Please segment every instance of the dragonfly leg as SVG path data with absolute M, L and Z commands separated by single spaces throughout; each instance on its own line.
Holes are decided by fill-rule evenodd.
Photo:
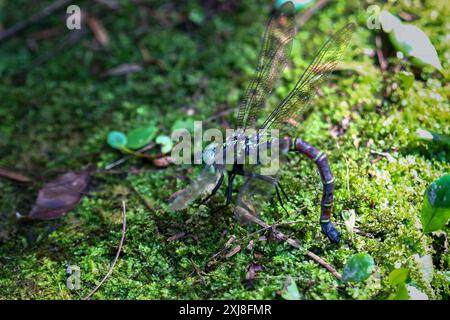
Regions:
M 218 208 L 212 211 L 212 213 L 215 213 L 220 211 L 227 207 L 231 204 L 232 198 L 232 187 L 234 179 L 236 175 L 235 173 L 231 172 L 228 175 L 228 182 L 226 198 L 226 203 Z
M 255 173 L 251 173 L 247 172 L 246 175 L 254 177 L 273 184 L 275 185 L 276 194 L 281 206 L 286 213 L 288 214 L 288 212 L 286 208 L 285 209 L 284 204 L 280 194 L 280 189 L 282 192 L 282 193 L 286 198 L 288 201 L 286 194 L 282 188 L 280 183 L 275 179 L 272 177 L 259 174 Z
M 293 145 L 294 150 L 306 155 L 307 157 L 315 162 L 318 168 L 321 178 L 323 186 L 323 191 L 321 205 L 321 214 L 320 221 L 322 230 L 332 242 L 339 243 L 340 239 L 340 235 L 334 226 L 331 221 L 331 217 L 333 201 L 334 180 L 325 154 L 298 137 Z
M 288 213 L 288 212 L 284 206 L 283 201 L 280 195 L 279 188 L 278 184 L 277 183 L 275 187 L 276 191 L 277 197 L 279 201 L 281 206 L 286 213 L 287 215 Z
M 226 201 L 225 206 L 227 206 L 231 203 L 232 197 L 233 182 L 236 175 L 237 174 L 231 173 L 230 173 L 228 177 L 228 183 L 227 188 Z
M 218 181 L 211 192 L 206 198 L 201 201 L 201 204 L 203 204 L 211 198 L 219 189 L 223 182 L 224 178 L 224 174 L 222 172 L 221 175 Z
M 286 193 L 280 182 L 278 180 L 277 185 L 279 188 L 281 192 L 288 202 L 289 202 L 289 198 Z

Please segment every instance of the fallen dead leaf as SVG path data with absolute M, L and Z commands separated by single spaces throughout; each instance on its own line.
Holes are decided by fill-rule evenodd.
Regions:
M 168 166 L 174 162 L 174 159 L 170 156 L 163 156 L 163 157 L 155 159 L 152 162 L 154 166 L 162 168 Z
M 253 262 L 248 267 L 246 275 L 246 279 L 247 285 L 248 287 L 252 287 L 255 279 L 256 275 L 257 272 L 262 270 L 262 266 L 258 264 Z
M 42 220 L 55 219 L 65 215 L 77 205 L 82 198 L 90 180 L 93 169 L 92 165 L 80 171 L 70 171 L 44 184 L 38 194 L 38 196 L 34 205 L 26 218 L 34 220 Z M 22 216 L 18 215 L 19 219 Z

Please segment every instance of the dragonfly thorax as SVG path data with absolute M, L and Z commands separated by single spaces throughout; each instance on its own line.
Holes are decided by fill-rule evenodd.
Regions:
M 264 164 L 271 160 L 275 157 L 279 157 L 280 144 L 280 140 L 276 138 L 272 138 L 256 134 L 246 135 L 242 134 L 229 137 L 224 143 L 220 144 L 215 142 L 208 145 L 204 150 L 202 155 L 204 163 L 209 164 L 223 164 L 227 165 L 240 164 Z

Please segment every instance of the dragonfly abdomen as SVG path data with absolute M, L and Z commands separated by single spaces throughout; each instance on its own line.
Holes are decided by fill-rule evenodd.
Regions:
M 311 145 L 299 138 L 291 140 L 291 149 L 306 155 L 307 157 L 315 162 L 318 168 L 321 178 L 323 186 L 323 190 L 321 204 L 321 215 L 320 220 L 323 230 L 332 241 L 339 242 L 340 238 L 338 233 L 330 221 L 332 211 L 333 199 L 334 183 L 335 181 L 330 169 L 326 155 L 324 152 L 320 151 Z

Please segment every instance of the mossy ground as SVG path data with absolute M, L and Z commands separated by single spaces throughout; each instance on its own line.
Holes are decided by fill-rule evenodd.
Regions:
M 284 74 L 278 90 L 270 102 L 274 103 L 287 93 L 329 32 L 353 20 L 360 24 L 344 62 L 363 66 L 364 72 L 338 71 L 322 89 L 323 95 L 315 99 L 305 119 L 294 134 L 327 152 L 332 170 L 337 179 L 334 219 L 343 237 L 340 247 L 330 244 L 320 231 L 318 220 L 320 208 L 320 180 L 315 167 L 303 157 L 291 156 L 282 171 L 282 182 L 291 198 L 287 215 L 275 202 L 260 215 L 268 223 L 279 221 L 299 221 L 279 229 L 299 239 L 303 247 L 318 254 L 341 271 L 347 259 L 356 252 L 366 252 L 373 256 L 377 267 L 373 275 L 363 283 L 345 286 L 324 269 L 283 242 L 255 240 L 253 248 L 247 250 L 248 236 L 256 227 L 238 225 L 230 209 L 212 216 L 206 206 L 194 206 L 180 213 L 169 213 L 166 200 L 172 193 L 186 185 L 186 168 L 174 166 L 158 170 L 146 161 L 132 160 L 122 167 L 126 173 L 133 166 L 139 169 L 137 174 L 120 175 L 96 174 L 89 193 L 76 208 L 65 217 L 55 221 L 20 224 L 15 221 L 15 211 L 26 213 L 34 201 L 37 189 L 0 179 L 0 298 L 51 299 L 78 299 L 86 295 L 105 274 L 114 256 L 121 234 L 121 199 L 126 198 L 128 225 L 124 249 L 112 275 L 93 297 L 99 299 L 207 299 L 212 298 L 275 299 L 288 275 L 294 278 L 303 296 L 308 299 L 386 299 L 393 290 L 387 279 L 390 271 L 399 266 L 409 267 L 419 287 L 432 299 L 449 299 L 448 274 L 450 262 L 444 239 L 449 227 L 441 234 L 422 234 L 420 215 L 424 191 L 431 182 L 449 171 L 450 151 L 444 147 L 417 140 L 414 132 L 418 127 L 449 134 L 448 84 L 442 76 L 427 69 L 417 76 L 412 89 L 402 89 L 397 73 L 388 72 L 384 81 L 376 58 L 366 54 L 375 48 L 374 32 L 366 28 L 368 2 L 337 1 L 318 11 L 298 33 L 291 68 Z M 39 178 L 94 163 L 99 169 L 121 156 L 104 142 L 109 130 L 127 130 L 153 122 L 166 134 L 177 119 L 186 118 L 188 109 L 193 111 L 192 119 L 204 120 L 221 111 L 235 107 L 256 62 L 259 42 L 269 11 L 269 0 L 265 6 L 252 1 L 244 1 L 235 7 L 217 9 L 211 16 L 202 16 L 202 6 L 194 0 L 188 5 L 157 1 L 146 6 L 121 1 L 121 10 L 115 13 L 80 1 L 105 22 L 111 43 L 107 50 L 99 48 L 90 34 L 73 47 L 26 73 L 24 78 L 16 77 L 18 72 L 55 44 L 55 38 L 39 41 L 36 52 L 27 47 L 25 35 L 1 44 L 0 61 L 0 164 Z M 450 16 L 445 1 L 394 1 L 391 6 L 394 13 L 405 11 L 421 17 L 413 22 L 430 35 L 445 69 L 449 66 L 448 20 Z M 37 11 L 44 3 L 24 1 L 0 1 L 0 20 L 2 25 L 9 26 Z M 146 65 L 143 72 L 124 77 L 100 78 L 98 74 L 120 64 L 143 62 L 142 47 L 160 63 Z M 205 263 L 220 250 L 232 235 L 243 242 L 241 251 L 228 259 L 221 259 L 205 270 Z M 432 282 L 428 284 L 419 274 L 413 255 L 432 254 L 435 269 Z M 358 232 L 352 243 L 342 221 L 341 211 L 356 210 Z M 81 270 L 81 289 L 73 291 L 66 287 L 66 267 L 77 264 Z M 252 289 L 245 286 L 246 267 L 253 262 L 263 265 Z M 59 16 L 45 19 L 39 29 L 57 27 L 65 30 Z M 391 154 L 398 160 L 394 162 L 371 155 L 370 149 Z M 389 62 L 411 71 L 411 66 L 394 57 Z M 188 236 L 169 243 L 166 238 L 184 231 Z M 211 203 L 218 206 L 224 197 L 223 190 Z M 395 88 L 382 100 L 385 85 Z M 205 272 L 201 278 L 196 274 L 194 265 Z M 342 131 L 338 136 L 332 134 L 334 128 Z M 210 121 L 209 126 L 219 126 L 218 121 Z M 341 129 L 344 118 L 350 122 Z M 25 34 L 39 30 L 35 26 Z M 232 112 L 227 120 L 235 120 Z M 199 171 L 195 168 L 188 178 Z

